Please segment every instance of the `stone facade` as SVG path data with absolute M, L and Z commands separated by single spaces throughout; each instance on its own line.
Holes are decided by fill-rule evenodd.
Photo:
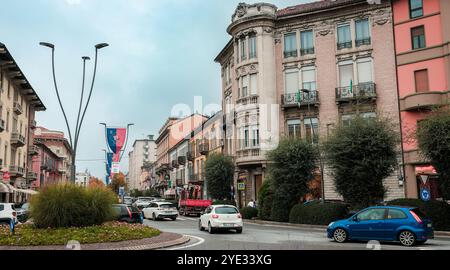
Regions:
M 235 183 L 243 182 L 246 188 L 238 193 L 237 199 L 241 205 L 257 198 L 257 193 L 265 177 L 267 163 L 266 152 L 276 146 L 280 138 L 288 136 L 291 126 L 291 134 L 313 141 L 313 137 L 323 140 L 341 121 L 358 113 L 370 116 L 377 115 L 387 117 L 399 127 L 399 115 L 397 94 L 392 14 L 389 0 L 376 5 L 370 5 L 365 1 L 338 0 L 313 2 L 279 10 L 273 5 L 262 3 L 249 5 L 240 3 L 227 30 L 232 37 L 230 41 L 214 60 L 222 65 L 222 103 L 226 117 L 225 137 L 225 152 L 235 157 L 237 171 Z M 401 178 L 401 170 L 397 169 L 384 183 L 388 191 L 385 199 L 405 197 Z M 325 164 L 324 175 L 325 199 L 341 199 L 336 192 L 329 171 Z M 345 44 L 337 38 L 343 26 L 348 26 L 349 41 Z M 352 70 L 346 75 L 351 77 L 350 87 L 343 82 L 343 65 Z M 301 98 L 300 106 L 296 101 L 298 89 L 306 89 L 311 92 L 300 92 Z M 362 92 L 371 94 L 360 98 Z M 310 39 L 306 41 L 307 33 Z

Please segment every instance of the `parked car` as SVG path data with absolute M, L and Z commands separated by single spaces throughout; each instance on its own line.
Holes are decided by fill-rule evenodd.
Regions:
M 167 218 L 174 220 L 178 217 L 178 211 L 174 205 L 173 203 L 161 201 L 157 201 L 150 203 L 150 205 L 143 209 L 143 217 L 146 219 L 152 218 L 153 220 L 157 220 Z
M 361 240 L 370 241 L 370 240 L 399 242 L 405 246 L 412 246 L 415 244 L 425 243 L 428 239 L 434 239 L 434 232 L 431 220 L 417 208 L 411 207 L 389 206 L 376 206 L 367 208 L 357 213 L 349 218 L 330 223 L 327 230 L 327 237 L 333 239 L 337 242 L 342 243 L 348 240 Z
M 156 198 L 152 197 L 138 197 L 136 201 L 133 204 L 133 205 L 141 210 L 149 205 L 152 201 L 156 200 Z
M 17 217 L 17 213 L 14 207 L 14 204 L 12 203 L 0 203 L 0 223 L 9 224 L 12 218 L 16 224 L 18 221 Z
M 128 196 L 126 196 L 124 197 L 124 201 L 123 203 L 130 206 L 133 204 L 133 198 Z
M 16 208 L 17 216 L 18 221 L 22 223 L 26 222 L 28 220 L 29 216 L 30 208 L 30 204 L 28 203 L 24 203 L 20 208 Z
M 214 233 L 215 231 L 222 230 L 234 230 L 238 233 L 242 233 L 243 229 L 243 225 L 242 216 L 239 211 L 235 206 L 229 205 L 212 205 L 207 207 L 204 213 L 200 216 L 198 226 L 200 231 L 207 229 L 210 234 Z
M 112 206 L 113 208 L 114 215 L 117 220 L 121 222 L 134 223 L 143 223 L 143 219 L 141 211 L 138 208 L 124 204 L 115 204 Z

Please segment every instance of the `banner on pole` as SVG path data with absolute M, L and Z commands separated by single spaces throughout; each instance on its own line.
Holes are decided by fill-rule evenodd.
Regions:
M 119 154 L 123 147 L 125 143 L 127 134 L 127 129 L 125 128 L 107 128 L 106 131 L 107 142 L 108 146 L 113 153 L 115 154 Z

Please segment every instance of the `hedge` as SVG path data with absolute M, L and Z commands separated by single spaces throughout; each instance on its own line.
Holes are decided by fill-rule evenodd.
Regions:
M 241 213 L 243 219 L 253 219 L 253 218 L 258 216 L 258 210 L 256 208 L 252 207 L 245 207 L 240 210 L 240 214 Z
M 290 223 L 301 224 L 326 225 L 334 221 L 346 218 L 349 210 L 348 205 L 341 203 L 317 203 L 319 204 L 314 203 L 306 205 L 302 204 L 298 204 L 293 207 L 290 212 L 289 221 Z
M 388 205 L 406 206 L 413 207 L 417 207 L 428 216 L 432 219 L 434 229 L 441 231 L 450 231 L 450 206 L 448 203 L 440 201 L 433 201 L 425 202 L 421 200 L 417 199 L 399 199 L 387 202 Z

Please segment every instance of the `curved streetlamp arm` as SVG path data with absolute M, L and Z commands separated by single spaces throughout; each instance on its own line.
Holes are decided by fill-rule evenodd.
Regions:
M 71 130 L 68 121 L 64 108 L 62 104 L 58 89 L 57 85 L 55 69 L 55 59 L 54 46 L 52 49 L 52 69 L 54 84 L 57 97 L 60 107 L 62 111 L 69 135 L 70 145 L 73 151 L 74 151 L 74 144 L 72 138 Z
M 75 140 L 75 146 L 74 144 L 75 151 L 75 153 L 78 145 L 78 138 L 77 133 L 78 135 L 78 129 L 81 113 L 82 106 L 84 95 L 85 84 L 86 66 L 86 61 L 91 59 L 88 57 L 83 57 L 83 66 L 82 85 L 81 96 L 80 101 L 79 108 L 75 130 L 76 137 Z
M 95 60 L 93 77 L 90 90 L 88 97 L 87 102 L 85 106 L 77 132 L 76 137 L 77 142 L 75 143 L 77 144 L 79 136 L 80 131 L 82 126 L 87 109 L 89 105 L 92 94 L 96 76 L 97 65 L 98 53 L 98 48 L 96 48 L 95 55 Z

